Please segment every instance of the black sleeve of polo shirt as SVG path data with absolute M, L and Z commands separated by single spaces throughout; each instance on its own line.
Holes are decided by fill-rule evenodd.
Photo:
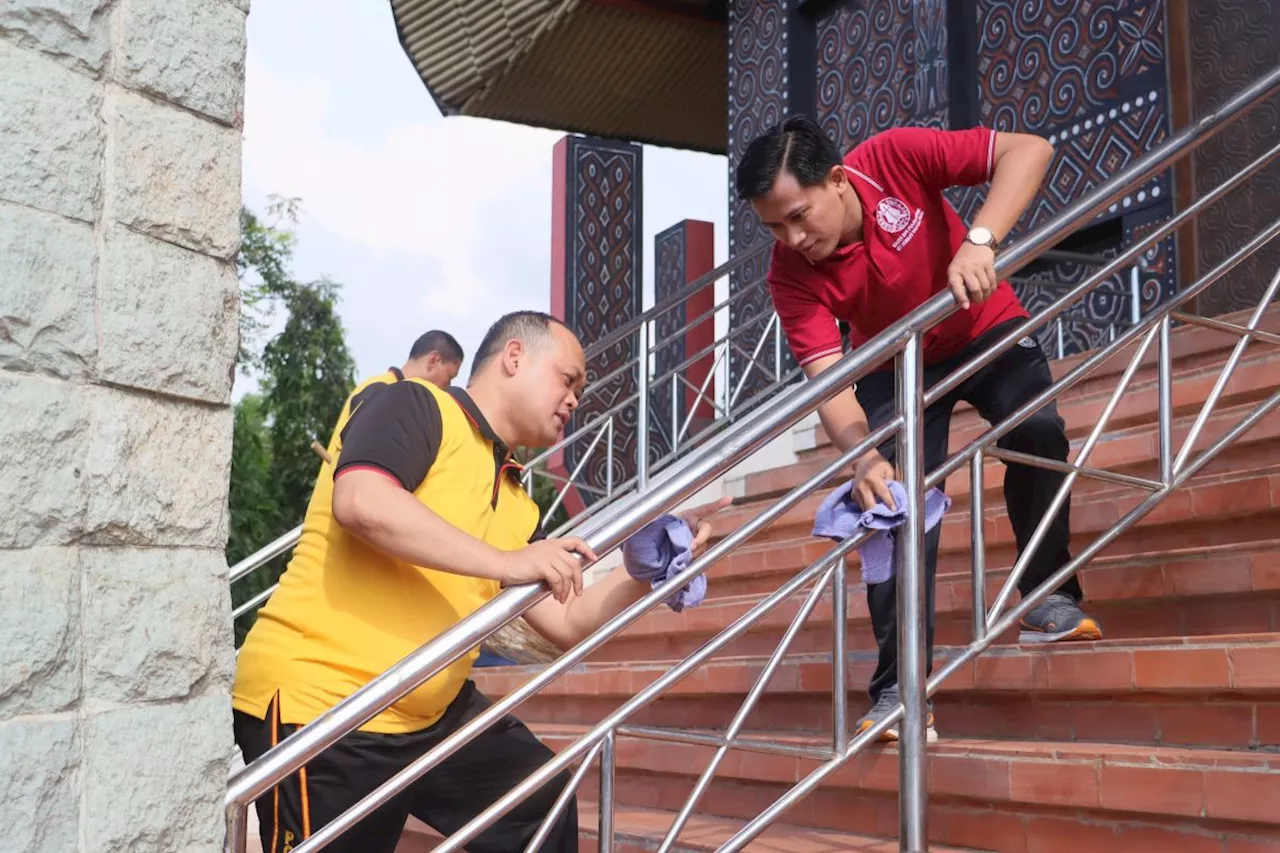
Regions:
M 431 392 L 415 382 L 400 382 L 389 385 L 363 402 L 342 430 L 343 446 L 334 478 L 344 471 L 359 468 L 374 468 L 395 477 L 406 490 L 413 491 L 422 483 L 436 458 L 442 439 L 442 421 L 439 406 Z

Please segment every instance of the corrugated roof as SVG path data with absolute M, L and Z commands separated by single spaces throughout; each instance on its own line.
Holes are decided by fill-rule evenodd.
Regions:
M 576 132 L 721 153 L 725 149 L 727 92 L 726 31 L 721 21 L 647 8 L 641 3 L 616 4 L 590 0 L 392 0 L 403 46 L 442 110 Z

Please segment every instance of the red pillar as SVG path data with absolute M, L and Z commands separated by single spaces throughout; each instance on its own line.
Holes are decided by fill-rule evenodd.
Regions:
M 641 257 L 641 145 L 569 135 L 554 146 L 552 240 L 551 313 L 576 332 L 585 348 L 642 312 Z M 604 387 L 594 387 L 584 399 L 567 432 L 581 431 L 581 426 L 603 416 L 636 391 L 636 375 L 626 370 Z M 635 474 L 636 414 L 634 402 L 614 414 L 613 484 L 620 485 Z M 587 488 L 571 488 L 564 504 L 572 514 L 600 499 L 608 480 L 604 440 L 587 460 L 578 478 Z M 587 360 L 588 383 L 635 359 L 639 335 L 634 335 Z M 551 471 L 565 477 L 580 463 L 594 433 L 589 431 L 552 458 Z
M 714 354 L 709 352 L 678 371 L 687 382 L 673 383 L 667 374 L 693 356 L 712 345 L 715 339 L 714 316 L 715 297 L 714 286 L 708 286 L 686 301 L 657 318 L 654 400 L 650 413 L 652 458 L 656 460 L 669 453 L 673 441 L 692 409 L 693 418 L 679 443 L 686 442 L 714 419 L 715 378 L 710 379 L 702 396 L 698 391 L 714 365 Z M 660 301 L 714 269 L 714 224 L 702 221 L 684 220 L 655 236 L 655 301 Z M 700 317 L 705 319 L 681 332 L 682 327 Z M 672 391 L 676 392 L 675 416 L 673 424 Z

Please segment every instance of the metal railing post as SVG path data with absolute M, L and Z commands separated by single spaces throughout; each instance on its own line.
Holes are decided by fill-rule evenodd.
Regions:
M 598 831 L 599 853 L 612 853 L 614 842 L 615 769 L 616 765 L 616 730 L 611 730 L 605 735 L 599 757 L 600 778 L 598 798 Z
M 248 809 L 252 806 L 236 803 L 225 806 L 227 832 L 224 841 L 224 853 L 246 853 L 247 845 L 248 819 Z
M 832 644 L 832 712 L 833 750 L 839 752 L 845 750 L 848 741 L 846 663 L 847 635 L 847 561 L 843 558 L 836 563 L 832 578 L 832 623 L 833 627 Z
M 900 694 L 904 707 L 904 716 L 899 731 L 900 768 L 899 791 L 900 825 L 899 848 L 902 853 L 927 853 L 926 712 L 925 684 L 926 676 L 926 603 L 924 525 L 924 479 L 923 442 L 924 400 L 922 337 L 918 332 L 910 337 L 897 361 L 897 405 L 904 424 L 898 436 L 898 465 L 907 496 L 906 519 L 896 541 L 898 553 L 897 579 L 899 658 L 898 667 Z
M 649 452 L 649 350 L 648 344 L 650 323 L 646 322 L 640 325 L 636 338 L 638 347 L 637 372 L 638 397 L 637 406 L 636 439 L 636 487 L 639 492 L 648 488 Z
M 1137 325 L 1142 318 L 1140 268 L 1142 263 L 1136 263 L 1131 267 L 1130 274 L 1130 319 L 1131 325 Z
M 1174 450 L 1172 433 L 1173 419 L 1173 386 L 1171 340 L 1171 316 L 1165 315 L 1160 323 L 1158 358 L 1159 445 L 1160 477 L 1162 483 L 1168 485 L 1173 479 Z
M 972 624 L 974 641 L 982 640 L 986 633 L 985 560 L 985 536 L 984 521 L 985 499 L 983 491 L 983 474 L 985 455 L 982 450 L 978 450 L 971 461 L 971 483 L 970 488 L 971 520 L 972 582 Z

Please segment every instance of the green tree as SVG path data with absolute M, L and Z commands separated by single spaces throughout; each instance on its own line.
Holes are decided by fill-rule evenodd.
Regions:
M 346 398 L 354 384 L 354 366 L 337 311 L 339 284 L 326 279 L 308 283 L 296 282 L 289 268 L 296 239 L 291 227 L 296 221 L 297 200 L 273 198 L 265 221 L 247 209 L 241 211 L 242 245 L 237 261 L 242 295 L 240 370 L 260 378 L 261 394 L 247 396 L 236 406 L 229 504 L 231 530 L 226 553 L 231 566 L 298 524 L 303 517 L 320 463 L 309 447 L 313 438 L 326 440 Z M 286 553 L 237 582 L 233 588 L 233 606 L 238 606 L 274 585 L 288 562 Z M 277 310 L 287 314 L 281 333 L 262 344 L 263 338 Z M 236 640 L 239 644 L 253 621 L 253 612 L 236 619 Z
M 235 407 L 229 496 L 230 532 L 226 553 L 228 565 L 233 566 L 278 535 L 281 528 L 274 491 L 271 484 L 271 451 L 262 398 L 257 395 L 246 395 Z M 268 588 L 275 580 L 265 567 L 236 582 L 232 588 L 233 607 L 237 607 Z M 235 643 L 239 645 L 253 620 L 253 613 L 236 618 Z
M 355 384 L 355 364 L 345 344 L 345 334 L 337 314 L 337 284 L 324 280 L 312 284 L 293 284 L 282 299 L 289 315 L 283 331 L 267 345 L 262 356 L 265 408 L 269 416 L 272 453 L 271 475 L 282 520 L 286 527 L 300 523 L 311 494 L 320 463 L 309 444 L 318 437 L 325 445 L 346 399 Z

